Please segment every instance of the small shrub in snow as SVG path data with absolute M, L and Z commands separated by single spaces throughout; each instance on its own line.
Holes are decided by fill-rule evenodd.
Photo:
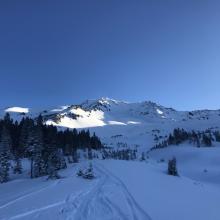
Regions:
M 91 179 L 95 178 L 94 172 L 93 171 L 93 167 L 91 163 L 90 163 L 88 168 L 87 169 L 83 171 L 82 169 L 79 169 L 77 173 L 77 176 L 82 177 L 85 179 Z
M 82 175 L 83 177 L 83 172 L 80 168 L 77 173 L 77 176 L 81 177 Z
M 96 176 L 94 176 L 93 167 L 91 163 L 90 162 L 89 168 L 83 173 L 82 177 L 86 179 L 92 179 Z

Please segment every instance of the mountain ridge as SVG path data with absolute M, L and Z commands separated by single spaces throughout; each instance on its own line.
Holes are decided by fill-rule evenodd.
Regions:
M 149 148 L 156 144 L 154 140 L 155 135 L 165 138 L 173 129 L 178 127 L 188 130 L 195 130 L 199 131 L 209 129 L 219 129 L 220 121 L 220 110 L 205 110 L 183 111 L 179 111 L 172 108 L 168 108 L 150 101 L 137 102 L 133 103 L 106 98 L 100 98 L 102 99 L 87 100 L 77 105 L 71 105 L 61 106 L 49 109 L 40 110 L 32 110 L 27 108 L 11 107 L 1 111 L 1 116 L 2 118 L 7 111 L 14 120 L 20 120 L 26 116 L 34 118 L 40 114 L 44 117 L 44 122 L 48 125 L 52 125 L 56 126 L 60 129 L 72 128 L 81 129 L 89 129 L 99 135 L 104 143 L 109 146 L 117 146 L 119 142 L 131 146 L 141 146 L 144 148 Z M 21 111 L 26 111 L 26 113 Z

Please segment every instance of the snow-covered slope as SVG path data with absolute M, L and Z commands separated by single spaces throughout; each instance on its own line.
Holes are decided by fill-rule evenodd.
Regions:
M 92 180 L 86 180 L 75 176 L 79 167 L 87 166 L 86 161 L 75 165 L 69 165 L 68 169 L 64 170 L 59 173 L 64 177 L 58 180 L 54 180 L 46 181 L 46 177 L 42 177 L 35 179 L 29 179 L 28 174 L 28 170 L 24 170 L 23 176 L 18 179 L 11 180 L 9 183 L 0 185 L 0 219 L 9 220 L 19 219 L 24 220 L 34 219 L 45 220 L 117 220 L 197 220 L 219 220 L 220 216 L 219 206 L 220 194 L 219 187 L 208 183 L 204 184 L 183 176 L 177 177 L 167 175 L 166 172 L 167 167 L 165 163 L 158 164 L 153 161 L 149 160 L 145 162 L 108 160 L 98 160 L 93 162 L 94 170 L 96 178 Z
M 152 102 L 144 101 L 146 102 L 130 103 L 106 98 L 102 98 L 97 100 L 88 100 L 78 105 L 70 105 L 45 109 L 43 110 L 35 110 L 27 108 L 13 107 L 2 110 L 0 115 L 3 116 L 8 111 L 16 120 L 20 120 L 23 116 L 35 117 L 40 114 L 42 114 L 46 124 L 50 125 L 51 124 L 63 128 L 78 128 L 76 129 L 88 128 L 92 131 L 96 132 L 108 146 L 117 146 L 123 143 L 125 143 L 130 146 L 140 146 L 145 149 L 149 149 L 155 144 L 154 139 L 155 135 L 162 139 L 167 135 L 175 128 L 179 127 L 188 130 L 204 130 L 209 128 L 218 129 L 220 124 L 220 110 L 214 110 L 184 111 L 177 111 L 171 108 L 167 108 Z

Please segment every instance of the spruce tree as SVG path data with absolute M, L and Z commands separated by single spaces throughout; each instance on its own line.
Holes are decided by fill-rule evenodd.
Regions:
M 210 134 L 208 135 L 204 133 L 202 137 L 202 141 L 204 145 L 209 147 L 212 146 L 212 138 Z
M 57 179 L 61 177 L 58 175 L 58 171 L 61 167 L 61 162 L 63 167 L 66 167 L 66 164 L 64 164 L 64 160 L 63 156 L 59 150 L 57 146 L 57 139 L 56 137 L 57 129 L 53 127 L 50 127 L 47 134 L 47 155 L 48 153 L 47 167 L 48 179 Z
M 31 178 L 35 178 L 41 176 L 45 174 L 44 164 L 42 152 L 43 150 L 43 138 L 42 127 L 40 124 L 34 125 L 33 122 L 31 128 L 30 126 L 27 142 L 28 149 L 27 147 L 29 157 L 31 161 Z
M 33 127 L 33 120 L 32 120 L 28 118 L 23 118 L 20 123 L 19 128 L 20 126 L 20 135 L 18 143 L 20 151 L 21 151 L 21 155 L 24 157 L 28 157 L 28 135 L 30 131 Z
M 176 158 L 174 157 L 173 159 L 169 160 L 168 165 L 168 173 L 169 175 L 178 176 L 178 174 L 176 162 Z
M 54 151 L 50 153 L 48 160 L 48 179 L 58 179 L 61 177 L 58 174 L 58 169 L 57 164 L 58 166 L 59 162 L 58 156 L 56 151 Z
M 63 169 L 67 168 L 66 160 L 65 159 L 62 149 L 58 149 L 57 152 L 58 158 L 58 162 L 59 164 L 58 169 Z
M 10 160 L 10 155 L 11 141 L 12 143 L 11 138 L 9 132 L 9 130 L 4 126 L 1 132 L 0 150 L 0 183 L 3 183 L 8 181 L 9 180 L 9 176 Z

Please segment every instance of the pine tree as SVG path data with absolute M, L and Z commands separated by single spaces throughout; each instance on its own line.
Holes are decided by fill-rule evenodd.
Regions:
M 30 128 L 27 141 L 28 150 L 28 154 L 31 161 L 31 178 L 35 178 L 41 176 L 45 174 L 45 169 L 42 152 L 43 150 L 43 137 L 42 128 L 41 124 L 37 123 L 39 124 L 35 125 L 32 122 L 32 126 Z
M 9 180 L 9 176 L 10 160 L 9 162 L 10 157 L 11 139 L 8 129 L 4 126 L 1 133 L 0 150 L 0 183 L 3 183 L 8 181 Z
M 4 124 L 6 128 L 7 129 L 8 129 L 10 133 L 10 130 L 13 124 L 13 120 L 10 118 L 10 114 L 7 112 L 4 117 L 3 122 L 4 120 Z
M 57 152 L 58 157 L 58 161 L 59 165 L 58 164 L 58 169 L 63 169 L 67 168 L 66 160 L 65 159 L 62 149 L 58 149 Z
M 173 159 L 169 160 L 168 165 L 168 173 L 169 175 L 178 176 L 178 173 L 176 163 L 176 158 L 174 157 Z
M 61 177 L 58 174 L 58 169 L 57 165 L 58 165 L 60 161 L 59 162 L 58 156 L 56 151 L 54 151 L 49 155 L 48 162 L 48 179 L 58 179 Z
M 60 178 L 59 173 L 58 175 L 58 170 L 61 169 L 61 162 L 64 167 L 63 154 L 61 156 L 61 152 L 58 148 L 57 143 L 57 138 L 56 133 L 57 135 L 57 129 L 53 127 L 50 127 L 47 134 L 47 153 L 48 157 L 47 162 L 47 167 L 48 179 L 56 179 Z M 66 164 L 65 162 L 65 166 L 66 168 Z
M 59 169 L 63 169 L 67 167 L 64 155 L 70 158 L 71 162 L 78 163 L 78 158 L 77 149 L 81 147 L 84 151 L 85 158 L 91 159 L 97 157 L 95 153 L 93 156 L 92 149 L 100 149 L 102 146 L 100 139 L 94 133 L 91 137 L 89 131 L 82 130 L 79 132 L 75 129 L 73 130 L 57 131 L 57 128 L 53 126 L 47 126 L 43 124 L 43 119 L 41 115 L 36 119 L 24 118 L 19 122 L 15 121 L 14 123 L 9 114 L 5 114 L 4 120 L 0 120 L 0 135 L 2 132 L 2 138 L 0 138 L 0 170 L 1 182 L 7 181 L 9 176 L 9 165 L 10 167 L 9 159 L 13 159 L 13 170 L 16 175 L 22 172 L 22 158 L 28 158 L 31 162 L 30 175 L 32 179 L 40 176 L 49 174 L 49 178 L 58 178 L 59 176 L 57 173 Z M 110 158 L 114 156 L 118 158 L 129 158 L 133 157 L 130 151 L 120 152 L 113 152 L 109 151 L 104 155 L 106 158 Z
M 210 134 L 208 135 L 204 133 L 202 137 L 202 141 L 204 145 L 209 147 L 212 146 L 212 138 Z
M 20 123 L 19 128 L 20 126 L 20 135 L 18 143 L 21 155 L 24 157 L 28 157 L 28 135 L 33 126 L 33 121 L 31 119 L 27 118 L 23 118 Z
M 216 142 L 220 142 L 220 132 L 219 131 L 215 131 L 214 134 L 216 141 Z

